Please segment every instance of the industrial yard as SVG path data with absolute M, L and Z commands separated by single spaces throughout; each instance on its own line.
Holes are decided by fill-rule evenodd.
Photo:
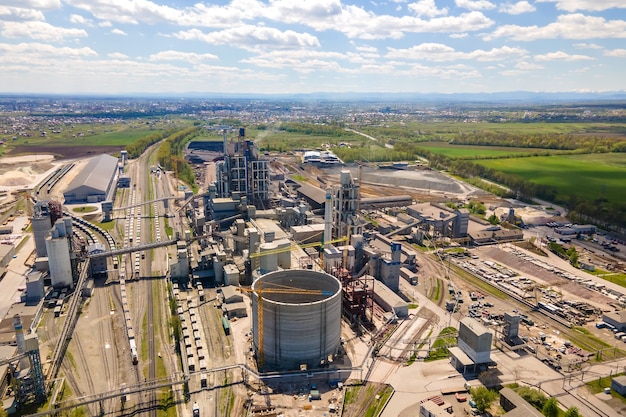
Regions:
M 476 200 L 515 223 L 515 208 L 506 202 L 425 166 L 382 168 L 366 164 L 342 165 L 336 160 L 305 162 L 302 154 L 261 154 L 243 128 L 224 130 L 222 142 L 206 153 L 194 151 L 196 177 L 202 181 L 199 194 L 191 191 L 178 177 L 155 162 L 155 145 L 133 160 L 126 153 L 53 163 L 42 156 L 48 170 L 28 172 L 32 207 L 11 219 L 12 230 L 21 229 L 14 251 L 6 254 L 7 277 L 0 281 L 0 288 L 23 279 L 20 291 L 7 289 L 2 327 L 8 343 L 16 342 L 3 364 L 21 388 L 3 400 L 23 413 L 39 415 L 80 412 L 91 415 L 272 416 L 382 415 L 411 417 L 445 410 L 446 415 L 462 415 L 473 410 L 460 396 L 475 386 L 501 387 L 514 382 L 543 387 L 548 394 L 556 395 L 561 384 L 571 384 L 562 404 L 602 416 L 607 407 L 600 401 L 582 400 L 572 379 L 591 371 L 599 373 L 626 363 L 626 349 L 616 317 L 626 301 L 626 289 L 572 266 L 546 248 L 553 231 L 543 224 L 527 228 L 494 227 L 464 207 Z M 589 261 L 620 263 L 617 251 L 607 251 Z M 557 222 L 563 220 L 535 207 L 528 224 L 541 216 Z M 0 178 L 8 186 L 17 174 L 8 168 Z M 18 195 L 16 187 L 6 194 L 6 206 Z

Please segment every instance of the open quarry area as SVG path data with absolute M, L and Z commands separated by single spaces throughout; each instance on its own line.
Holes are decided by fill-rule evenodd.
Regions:
M 21 137 L 43 142 L 52 130 L 38 117 L 11 120 L 17 144 L 0 157 L 0 366 L 3 409 L 12 415 L 238 417 L 343 417 L 541 416 L 543 404 L 555 398 L 561 414 L 576 409 L 580 416 L 626 416 L 626 280 L 626 241 L 620 230 L 575 220 L 560 201 L 534 200 L 486 177 L 463 178 L 452 170 L 435 168 L 437 157 L 416 156 L 407 161 L 347 159 L 358 138 L 389 153 L 402 147 L 351 127 L 349 141 L 298 137 L 298 146 L 277 150 L 282 131 L 271 143 L 267 126 L 249 132 L 244 124 L 222 122 L 231 113 L 218 113 L 219 118 L 94 119 L 85 127 L 76 118 L 54 120 L 54 135 L 70 143 L 87 131 L 101 145 L 57 152 L 43 146 L 40 153 L 26 154 Z M 124 128 L 138 139 L 125 145 L 103 144 L 105 135 L 123 136 Z

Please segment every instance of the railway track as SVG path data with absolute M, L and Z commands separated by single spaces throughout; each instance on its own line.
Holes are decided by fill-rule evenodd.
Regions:
M 407 343 L 405 347 L 401 353 L 399 357 L 400 359 L 409 358 L 414 351 L 416 343 L 422 341 L 424 332 L 434 324 L 438 323 L 439 316 L 433 312 L 427 309 L 422 309 L 426 319 L 426 321 L 420 328 L 411 338 Z
M 156 356 L 157 358 L 154 325 L 154 305 L 153 284 L 152 279 L 145 279 L 146 293 L 146 300 L 147 336 L 148 356 L 147 360 L 148 368 L 148 379 L 152 380 L 156 379 Z M 153 417 L 157 417 L 157 397 L 156 392 L 152 391 L 148 393 L 149 407 L 149 416 Z
M 75 337 L 72 339 L 74 347 L 76 366 L 83 371 L 81 376 L 78 381 L 74 376 L 74 371 L 71 364 L 68 367 L 67 361 L 63 361 L 64 374 L 73 376 L 69 380 L 74 383 L 72 387 L 73 391 L 80 396 L 88 394 L 93 394 L 96 392 L 94 383 L 91 376 L 89 362 L 85 354 L 80 337 Z M 93 415 L 95 415 L 95 410 L 90 408 L 89 412 Z M 94 406 L 87 406 L 92 408 Z

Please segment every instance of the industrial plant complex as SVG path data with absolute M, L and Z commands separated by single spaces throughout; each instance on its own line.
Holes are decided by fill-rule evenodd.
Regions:
M 296 416 L 349 415 L 349 409 L 384 398 L 376 415 L 418 417 L 481 414 L 467 392 L 479 386 L 495 388 L 532 381 L 546 373 L 544 389 L 551 395 L 554 384 L 569 383 L 590 366 L 591 359 L 609 355 L 618 361 L 616 342 L 596 351 L 562 335 L 577 327 L 598 337 L 611 336 L 626 330 L 626 290 L 616 285 L 603 284 L 558 258 L 539 255 L 545 248 L 547 233 L 534 240 L 511 202 L 498 225 L 470 212 L 465 203 L 477 198 L 472 192 L 456 191 L 455 180 L 420 166 L 365 167 L 345 164 L 329 150 L 305 149 L 293 156 L 261 152 L 243 127 L 222 127 L 222 140 L 193 155 L 195 169 L 204 182 L 196 193 L 149 156 L 150 148 L 141 156 L 130 160 L 126 151 L 60 164 L 32 187 L 19 239 L 29 236 L 28 242 L 0 245 L 0 264 L 8 276 L 23 277 L 25 285 L 5 310 L 1 367 L 5 408 L 20 414 L 34 405 L 51 404 L 37 415 L 65 413 L 82 406 L 88 415 L 142 415 L 163 406 L 164 394 L 180 415 L 247 416 Z M 513 389 L 500 390 L 501 416 L 537 415 Z M 389 393 L 364 397 L 350 403 L 345 390 L 372 383 L 391 388 Z M 593 236 L 596 228 L 561 224 L 548 236 Z M 593 400 L 586 402 L 573 395 L 562 404 L 607 413 Z M 421 200 L 407 181 L 418 178 L 431 183 Z M 401 187 L 387 184 L 395 171 L 406 172 Z M 452 184 L 438 191 L 437 183 Z

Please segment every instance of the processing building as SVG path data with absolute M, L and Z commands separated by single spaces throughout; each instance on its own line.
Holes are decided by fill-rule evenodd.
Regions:
M 72 181 L 64 193 L 65 203 L 94 203 L 112 199 L 115 189 L 115 184 L 114 180 L 118 171 L 118 159 L 108 154 L 102 154 L 91 159 L 76 177 Z
M 238 140 L 229 142 L 224 132 L 224 160 L 216 162 L 216 179 L 215 186 L 217 198 L 228 198 L 235 194 L 247 197 L 248 201 L 261 207 L 265 207 L 269 201 L 270 173 L 269 161 L 260 159 L 258 147 L 251 140 L 245 139 L 245 129 L 240 127 Z
M 461 372 L 474 371 L 482 365 L 487 365 L 491 364 L 490 354 L 493 335 L 486 327 L 476 320 L 470 317 L 466 317 L 461 320 L 459 325 L 458 346 L 450 349 L 452 365 Z
M 314 369 L 327 364 L 338 351 L 341 343 L 341 325 L 342 297 L 341 284 L 337 278 L 325 273 L 312 270 L 284 270 L 269 273 L 256 280 L 252 286 L 253 340 L 260 368 L 266 370 L 281 370 Z M 262 324 L 258 321 L 262 315 Z
M 340 186 L 333 189 L 333 194 L 332 198 L 333 206 L 332 214 L 334 237 L 340 238 L 354 234 L 360 234 L 362 225 L 360 217 L 358 216 L 359 204 L 359 191 L 360 187 L 357 181 L 352 178 L 350 171 L 346 170 L 342 170 L 340 176 Z
M 468 234 L 469 216 L 469 211 L 465 208 L 453 210 L 443 205 L 431 203 L 421 203 L 413 205 L 407 207 L 406 211 L 408 215 L 420 220 L 419 228 L 435 236 L 458 238 L 464 237 Z

